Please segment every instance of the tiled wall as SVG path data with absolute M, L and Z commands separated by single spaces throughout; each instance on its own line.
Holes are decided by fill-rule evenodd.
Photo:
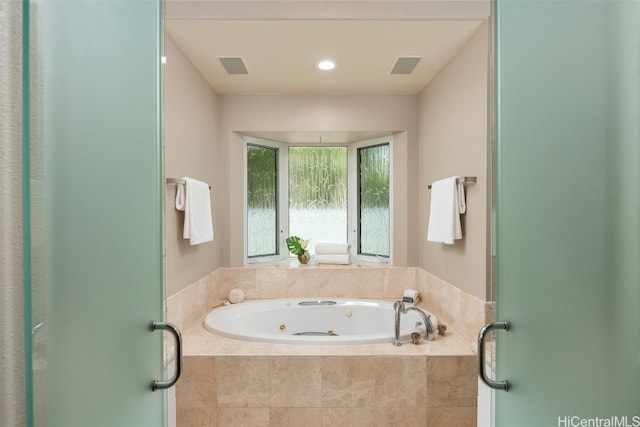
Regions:
M 409 288 L 418 289 L 422 297 L 421 306 L 434 313 L 440 321 L 470 341 L 475 341 L 482 325 L 486 323 L 487 303 L 472 295 L 420 268 L 408 267 L 364 267 L 350 266 L 322 267 L 309 266 L 302 268 L 272 267 L 260 268 L 221 268 L 205 276 L 167 299 L 167 319 L 178 326 L 181 330 L 185 330 L 202 319 L 212 306 L 226 299 L 231 289 L 240 288 L 248 299 L 314 297 L 333 297 L 385 299 L 396 300 L 402 298 L 403 291 Z
M 476 425 L 477 385 L 475 357 L 471 356 L 402 356 L 284 356 L 278 357 L 226 356 L 208 357 L 186 357 L 183 377 L 177 385 L 178 427 L 197 426 L 399 426 L 460 427 Z
M 423 299 L 422 305 L 437 316 L 440 323 L 444 323 L 471 342 L 475 342 L 482 326 L 487 323 L 490 307 L 488 303 L 472 295 L 428 272 L 417 267 L 416 280 L 416 285 Z

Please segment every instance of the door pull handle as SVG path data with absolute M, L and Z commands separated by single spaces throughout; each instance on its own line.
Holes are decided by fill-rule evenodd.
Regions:
M 166 380 L 153 380 L 151 387 L 152 391 L 167 389 L 173 386 L 177 382 L 181 375 L 182 365 L 182 339 L 181 334 L 177 327 L 171 323 L 158 321 L 153 321 L 151 324 L 151 331 L 161 330 L 170 332 L 174 336 L 176 348 L 176 366 L 173 378 Z
M 496 390 L 509 391 L 510 385 L 507 381 L 498 381 L 490 379 L 486 374 L 485 349 L 486 337 L 490 331 L 503 329 L 501 330 L 510 331 L 510 325 L 508 321 L 498 321 L 483 326 L 478 335 L 478 364 L 479 362 L 478 370 L 481 381 L 489 387 Z

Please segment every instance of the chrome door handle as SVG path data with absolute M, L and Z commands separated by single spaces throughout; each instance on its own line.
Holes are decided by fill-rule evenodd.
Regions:
M 479 355 L 478 359 L 479 367 L 479 377 L 485 385 L 493 389 L 505 391 L 509 391 L 510 386 L 507 381 L 496 381 L 491 379 L 487 376 L 485 371 L 486 367 L 485 360 L 485 341 L 488 333 L 493 330 L 502 329 L 509 332 L 510 326 L 509 321 L 498 321 L 483 326 L 478 335 L 478 349 Z
M 153 321 L 151 324 L 151 331 L 161 330 L 168 331 L 174 336 L 176 345 L 176 365 L 174 377 L 166 381 L 158 380 L 154 380 L 151 385 L 152 391 L 160 390 L 169 388 L 176 383 L 181 375 L 182 365 L 182 339 L 181 334 L 177 327 L 171 323 L 158 321 Z

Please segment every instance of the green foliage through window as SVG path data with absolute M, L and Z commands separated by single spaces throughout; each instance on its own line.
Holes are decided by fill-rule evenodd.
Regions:
M 359 253 L 370 255 L 390 256 L 389 246 L 390 238 L 389 174 L 390 168 L 390 149 L 389 144 L 358 148 L 359 179 L 359 218 L 360 224 L 358 228 L 359 236 Z
M 277 158 L 278 150 L 274 148 L 248 144 L 247 150 L 247 249 L 249 257 L 272 255 L 278 254 L 278 226 L 277 205 L 278 201 L 277 192 Z
M 347 206 L 347 149 L 343 147 L 289 147 L 290 208 L 297 209 L 310 209 L 343 208 Z

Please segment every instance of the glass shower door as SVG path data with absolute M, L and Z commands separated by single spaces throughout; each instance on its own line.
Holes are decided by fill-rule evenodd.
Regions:
M 510 382 L 510 391 L 495 391 L 495 425 L 501 427 L 532 427 L 593 425 L 640 426 L 639 384 L 639 317 L 638 138 L 639 120 L 640 6 L 638 1 L 521 1 L 499 0 L 495 3 L 496 45 L 496 109 L 495 182 L 496 186 L 495 269 L 497 320 L 511 322 L 511 330 L 497 332 L 497 379 Z
M 118 1 L 38 0 L 24 3 L 25 18 L 29 18 L 28 71 L 30 93 L 25 100 L 29 119 L 31 175 L 24 194 L 31 199 L 32 262 L 30 275 L 44 286 L 46 297 L 36 297 L 31 311 L 35 321 L 44 320 L 39 340 L 46 340 L 46 373 L 35 382 L 35 415 L 31 415 L 29 424 L 70 427 L 101 426 L 163 426 L 164 393 L 151 391 L 152 380 L 163 378 L 162 333 L 150 331 L 151 321 L 163 319 L 163 242 L 162 161 L 160 107 L 161 2 L 156 0 L 132 0 Z

